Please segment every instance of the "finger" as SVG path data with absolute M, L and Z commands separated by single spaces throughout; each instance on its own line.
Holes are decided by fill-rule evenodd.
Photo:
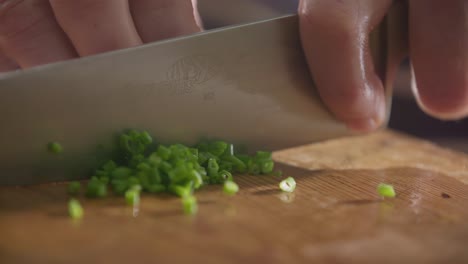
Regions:
M 130 6 L 132 15 L 139 34 L 144 42 L 150 42 L 179 36 L 194 33 L 200 31 L 200 29 L 196 22 L 193 6 L 191 0 L 156 0 L 130 0 Z
M 131 17 L 127 0 L 50 0 L 54 12 L 59 23 L 71 40 L 80 56 L 90 55 L 108 51 L 136 46 L 142 43 L 135 28 L 133 21 Z
M 19 68 L 19 66 L 12 60 L 8 57 L 0 50 L 0 75 L 3 73 L 15 70 Z
M 50 6 L 48 0 L 12 0 L 4 3 L 0 9 L 0 47 L 8 56 L 15 60 L 17 64 L 23 68 L 28 68 L 36 65 L 74 58 L 76 54 L 71 44 L 62 30 L 55 20 Z
M 336 116 L 354 130 L 368 131 L 376 128 L 385 120 L 385 102 L 383 85 L 375 72 L 369 49 L 368 34 L 382 19 L 391 4 L 391 0 L 380 1 L 366 0 L 331 1 L 309 0 L 302 0 L 299 7 L 301 37 L 305 54 L 312 74 L 320 95 L 325 103 Z
M 198 7 L 198 0 L 191 0 L 192 2 L 194 16 L 196 24 L 200 30 L 203 29 L 203 23 Z
M 468 25 L 467 21 L 468 7 L 466 0 L 441 1 L 437 0 L 411 0 L 410 5 L 410 52 L 415 80 L 414 90 L 419 103 L 424 110 L 434 116 L 446 119 L 456 119 L 468 115 Z

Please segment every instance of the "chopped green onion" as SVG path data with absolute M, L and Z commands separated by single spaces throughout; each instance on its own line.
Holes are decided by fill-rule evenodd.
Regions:
M 279 187 L 282 191 L 287 192 L 292 192 L 294 191 L 296 187 L 296 183 L 294 179 L 295 178 L 289 177 L 284 180 L 280 182 Z
M 180 197 L 187 197 L 192 195 L 192 186 L 190 185 L 185 186 L 179 185 L 170 185 L 168 190 Z
M 102 183 L 107 184 L 109 183 L 109 177 L 105 176 L 101 176 L 100 178 L 99 176 L 99 179 Z
M 216 177 L 218 174 L 219 166 L 217 162 L 214 158 L 210 158 L 208 161 L 208 163 L 207 172 L 210 177 Z
M 240 154 L 236 154 L 235 157 L 240 160 L 246 165 L 251 159 L 252 158 L 247 155 Z
M 198 209 L 197 201 L 195 197 L 191 195 L 190 195 L 182 198 L 182 202 L 184 213 L 187 214 L 192 215 L 197 213 Z
M 194 188 L 197 189 L 201 187 L 203 183 L 202 175 L 197 171 L 193 169 L 191 171 L 192 177 L 194 184 Z
M 74 219 L 80 219 L 82 218 L 84 214 L 83 209 L 80 204 L 78 200 L 74 199 L 70 199 L 68 204 L 68 208 L 69 216 Z
M 81 187 L 81 183 L 77 181 L 73 181 L 68 184 L 68 191 L 67 189 L 68 194 L 73 195 L 77 195 L 80 191 Z
M 233 176 L 232 175 L 229 171 L 223 170 L 219 172 L 218 175 L 224 183 L 226 181 L 231 181 L 233 180 Z
M 122 181 L 114 181 L 113 186 L 112 184 L 114 193 L 121 195 L 125 195 L 123 194 L 128 190 L 129 186 L 126 182 Z
M 151 185 L 150 185 L 146 187 L 146 191 L 150 192 L 151 193 L 158 193 L 166 191 L 166 187 L 164 185 L 160 184 L 153 184 Z
M 166 145 L 155 145 L 151 136 L 145 131 L 130 130 L 117 137 L 117 144 L 104 164 L 94 171 L 93 177 L 88 181 L 85 193 L 87 197 L 103 197 L 107 195 L 108 189 L 115 194 L 124 196 L 128 204 L 134 204 L 138 203 L 141 192 L 153 193 L 168 192 L 183 198 L 184 208 L 190 205 L 190 209 L 183 209 L 189 212 L 196 212 L 196 201 L 193 195 L 194 191 L 208 184 L 224 184 L 224 191 L 228 194 L 233 194 L 238 191 L 238 187 L 233 180 L 233 173 L 249 173 L 254 175 L 267 174 L 273 174 L 274 163 L 271 152 L 259 151 L 253 156 L 239 154 L 235 152 L 234 145 L 223 141 L 204 141 L 193 147 L 180 144 Z M 80 189 L 79 183 L 70 183 L 68 189 L 70 194 L 78 193 Z
M 108 172 L 112 171 L 117 168 L 117 166 L 115 162 L 111 160 L 110 160 L 104 164 L 102 168 L 103 168 L 104 171 Z
M 58 154 L 62 152 L 63 152 L 63 148 L 60 143 L 56 142 L 50 142 L 47 146 L 49 152 L 54 154 Z
M 111 175 L 112 175 L 113 178 L 124 178 L 130 176 L 132 173 L 132 169 L 131 169 L 127 167 L 118 167 L 113 170 Z
M 234 182 L 230 180 L 228 180 L 224 182 L 224 186 L 223 189 L 224 193 L 228 195 L 232 195 L 236 194 L 239 190 L 239 186 Z
M 152 143 L 152 138 L 147 131 L 143 131 L 140 135 L 140 139 L 143 144 L 147 145 L 151 143 Z
M 232 168 L 235 169 L 235 172 L 239 172 L 242 173 L 246 172 L 247 167 L 245 163 L 240 159 L 237 157 L 233 155 L 228 155 L 224 157 L 223 158 L 222 162 L 229 162 L 232 164 Z
M 150 143 L 152 143 L 152 139 L 150 135 L 145 131 L 143 132 L 139 132 L 135 130 L 130 130 L 129 132 L 120 136 L 120 146 L 123 150 L 129 154 L 133 155 L 142 154 Z
M 106 196 L 107 194 L 107 185 L 99 180 L 98 178 L 93 177 L 88 183 L 86 192 L 86 196 L 92 198 L 101 198 Z
M 163 146 L 165 145 L 160 145 L 157 150 L 157 155 L 163 160 L 167 160 L 169 159 L 171 155 L 171 151 L 170 148 Z
M 396 196 L 395 190 L 394 189 L 392 185 L 386 184 L 384 183 L 382 183 L 378 185 L 377 190 L 379 195 L 383 197 L 387 197 L 392 198 Z
M 264 174 L 268 174 L 272 172 L 274 167 L 274 162 L 272 160 L 268 160 L 263 162 L 262 161 L 260 168 L 261 166 L 261 172 Z
M 232 144 L 228 144 L 228 149 L 227 147 L 228 153 L 230 156 L 234 155 L 234 145 Z
M 254 161 L 252 160 L 248 163 L 247 167 L 248 165 L 248 171 L 250 174 L 257 175 L 261 173 L 261 169 L 259 165 L 260 164 L 254 163 Z
M 135 184 L 137 185 L 133 185 L 130 189 L 130 190 L 134 190 L 135 191 L 140 192 L 142 189 L 141 185 Z
M 125 192 L 125 198 L 128 205 L 138 205 L 140 201 L 140 196 L 141 186 L 139 185 L 135 185 Z
M 233 164 L 230 162 L 220 162 L 219 169 L 222 170 L 229 171 L 233 171 Z
M 128 185 L 131 187 L 136 185 L 140 185 L 140 182 L 138 178 L 136 177 L 132 177 L 134 176 L 130 177 L 127 180 Z
M 271 152 L 261 151 L 257 151 L 256 155 L 255 156 L 256 159 L 259 160 L 271 160 L 272 156 L 272 153 Z
M 211 142 L 208 147 L 207 151 L 211 153 L 216 156 L 220 156 L 221 155 L 225 152 L 228 147 L 228 145 L 226 142 L 222 141 L 214 141 L 216 142 Z

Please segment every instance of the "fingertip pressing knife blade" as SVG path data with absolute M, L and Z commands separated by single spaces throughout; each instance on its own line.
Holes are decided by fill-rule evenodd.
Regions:
M 223 139 L 247 145 L 252 149 L 273 150 L 351 134 L 344 125 L 336 120 L 326 109 L 317 95 L 302 52 L 298 31 L 298 20 L 295 14 L 265 21 L 215 30 L 90 57 L 38 67 L 0 77 L 0 147 L 0 184 L 28 184 L 84 178 L 89 176 L 89 171 L 110 151 L 111 135 L 128 128 L 146 130 L 153 135 L 158 142 L 178 142 L 191 144 L 203 137 Z M 52 141 L 60 142 L 65 150 L 59 155 L 53 155 L 47 152 L 47 144 Z M 371 46 L 381 47 L 378 37 Z

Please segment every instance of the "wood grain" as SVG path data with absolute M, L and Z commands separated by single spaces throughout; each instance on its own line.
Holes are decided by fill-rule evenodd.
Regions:
M 381 169 L 406 167 L 411 168 L 418 168 L 429 171 L 439 172 L 458 179 L 464 183 L 468 183 L 468 164 L 467 155 L 449 149 L 443 148 L 427 141 L 418 139 L 395 132 L 389 131 L 380 131 L 382 132 L 351 138 L 345 138 L 318 143 L 281 151 L 274 154 L 276 160 L 292 165 L 313 170 L 320 169 L 337 169 L 341 170 L 358 169 L 372 169 L 377 170 Z
M 85 218 L 78 222 L 67 218 L 67 197 L 64 184 L 0 188 L 0 263 L 127 263 L 133 261 L 144 263 L 454 263 L 468 263 L 468 189 L 466 171 L 467 155 L 439 148 L 431 144 L 392 132 L 381 132 L 376 134 L 321 143 L 275 153 L 275 158 L 285 163 L 279 165 L 286 174 L 296 177 L 298 187 L 293 194 L 285 194 L 278 191 L 277 185 L 280 179 L 272 176 L 236 176 L 242 191 L 234 197 L 225 197 L 218 186 L 209 186 L 197 194 L 200 208 L 196 216 L 183 216 L 179 200 L 170 196 L 144 195 L 138 209 L 126 206 L 122 197 L 116 197 L 100 200 L 80 199 L 85 209 Z M 393 184 L 397 192 L 397 198 L 382 200 L 376 195 L 375 187 L 382 182 Z

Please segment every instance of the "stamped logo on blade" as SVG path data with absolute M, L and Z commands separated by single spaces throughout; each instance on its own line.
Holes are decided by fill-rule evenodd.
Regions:
M 220 67 L 215 65 L 207 56 L 198 55 L 196 56 L 188 56 L 178 60 L 172 66 L 169 70 L 166 75 L 167 81 L 173 85 L 176 88 L 180 90 L 184 93 L 189 93 L 195 86 L 206 82 L 212 78 L 219 73 Z

